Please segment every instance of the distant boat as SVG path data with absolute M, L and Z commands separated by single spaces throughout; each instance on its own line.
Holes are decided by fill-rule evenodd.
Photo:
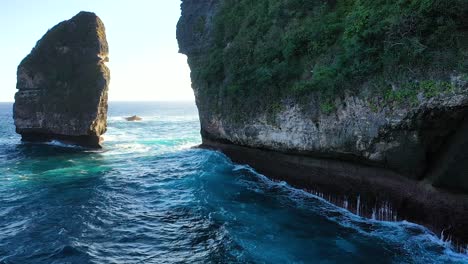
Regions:
M 135 115 L 133 116 L 124 118 L 128 121 L 133 121 L 131 122 L 136 121 L 140 121 L 143 119 L 140 117 Z

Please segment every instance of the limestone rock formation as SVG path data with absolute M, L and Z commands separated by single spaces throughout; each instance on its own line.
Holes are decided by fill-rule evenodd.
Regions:
M 301 98 L 285 95 L 280 102 L 267 97 L 255 98 L 255 95 L 242 95 L 242 90 L 254 90 L 259 87 L 244 87 L 240 89 L 239 96 L 231 96 L 234 88 L 226 85 L 230 80 L 242 77 L 231 73 L 232 55 L 229 50 L 243 44 L 223 41 L 228 37 L 220 33 L 215 37 L 217 20 L 216 15 L 222 5 L 228 2 L 223 0 L 183 0 L 182 5 L 182 16 L 179 22 L 177 36 L 181 53 L 186 54 L 192 71 L 192 84 L 195 94 L 199 111 L 203 137 L 207 139 L 230 142 L 239 145 L 318 157 L 361 162 L 376 166 L 389 168 L 413 179 L 430 179 L 435 186 L 461 190 L 468 193 L 468 178 L 464 177 L 467 167 L 455 171 L 446 167 L 446 171 L 439 167 L 435 168 L 435 163 L 442 156 L 450 137 L 462 129 L 462 125 L 468 115 L 468 74 L 456 70 L 440 72 L 429 81 L 423 80 L 413 81 L 417 85 L 425 87 L 419 91 L 415 91 L 410 103 L 389 102 L 381 92 L 374 96 L 368 96 L 373 92 L 365 82 L 356 92 L 338 95 L 329 102 L 321 101 L 319 95 L 309 94 L 306 102 L 300 102 Z M 215 45 L 224 47 L 221 63 L 213 66 Z M 207 80 L 206 72 L 218 67 L 224 67 L 217 72 L 217 80 Z M 253 58 L 248 57 L 243 64 L 248 65 Z M 462 149 L 452 150 L 453 155 L 464 155 L 453 153 Z M 437 175 L 429 177 L 435 170 Z M 289 93 L 288 87 L 281 88 Z M 331 111 L 323 111 L 324 106 Z M 401 94 L 408 91 L 402 89 Z M 444 90 L 439 93 L 436 89 Z M 399 88 L 393 87 L 397 92 Z
M 287 19 L 302 10 L 286 10 L 279 8 L 277 12 L 265 11 L 270 17 L 245 15 L 248 10 L 236 7 L 245 1 L 205 0 L 183 0 L 177 35 L 180 52 L 187 55 L 191 71 L 192 84 L 200 117 L 203 146 L 221 150 L 236 161 L 249 164 L 260 172 L 317 193 L 335 203 L 361 215 L 372 216 L 381 208 L 392 208 L 398 215 L 398 219 L 405 219 L 424 224 L 438 234 L 443 230 L 453 236 L 453 240 L 462 245 L 468 244 L 468 230 L 465 225 L 468 218 L 468 153 L 466 136 L 468 132 L 468 74 L 454 67 L 440 67 L 433 72 L 423 68 L 403 68 L 404 73 L 389 74 L 387 78 L 402 79 L 412 84 L 411 88 L 403 88 L 393 84 L 393 80 L 384 80 L 381 88 L 365 81 L 355 84 L 351 93 L 346 90 L 329 101 L 321 101 L 321 94 L 311 92 L 299 98 L 292 95 L 294 90 L 287 87 L 274 87 L 286 72 L 309 58 L 297 58 L 296 53 L 308 45 L 300 37 L 297 43 L 279 40 L 274 43 L 262 42 L 266 35 L 274 39 L 290 33 L 288 37 L 303 36 L 295 31 L 296 19 Z M 266 92 L 260 95 L 259 86 L 243 87 L 228 84 L 252 72 L 267 81 Z M 288 49 L 269 60 L 267 49 L 280 49 L 283 43 L 298 45 L 290 61 L 283 59 Z M 310 80 L 311 69 L 317 61 L 333 62 L 337 60 L 333 51 L 330 58 L 318 56 L 298 79 Z M 452 48 L 450 52 L 462 54 L 454 58 L 463 63 L 462 55 L 466 56 L 466 46 L 458 49 Z M 283 90 L 281 100 L 272 100 L 269 92 Z M 256 60 L 264 62 L 264 68 L 248 68 Z M 230 8 L 223 17 L 218 16 L 225 4 Z M 261 32 L 249 32 L 250 27 L 258 24 Z M 326 33 L 318 32 L 312 39 L 321 38 Z M 244 25 L 231 25 L 233 18 Z M 353 208 L 348 204 L 360 204 L 360 208 Z M 338 49 L 337 44 L 324 46 Z M 332 5 L 341 1 L 328 1 Z M 385 45 L 383 40 L 375 46 Z M 295 27 L 284 26 L 291 22 Z M 248 78 L 247 85 L 255 80 Z
M 110 79 L 110 72 L 105 64 L 108 60 L 108 44 L 106 39 L 104 23 L 92 12 L 81 12 L 69 20 L 60 23 L 48 31 L 37 43 L 31 52 L 20 64 L 17 71 L 17 87 L 18 91 L 15 96 L 14 113 L 14 119 L 17 133 L 21 134 L 24 141 L 40 141 L 59 140 L 88 147 L 99 148 L 101 143 L 101 135 L 105 133 L 107 128 L 107 114 L 108 86 Z

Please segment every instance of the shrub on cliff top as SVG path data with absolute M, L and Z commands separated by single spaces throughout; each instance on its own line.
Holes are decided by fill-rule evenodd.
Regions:
M 277 100 L 316 93 L 327 99 L 340 95 L 343 90 L 356 90 L 364 82 L 375 77 L 395 76 L 402 73 L 406 76 L 426 71 L 448 72 L 454 70 L 468 72 L 466 62 L 467 58 L 468 4 L 466 0 L 324 0 L 224 0 L 218 14 L 215 18 L 214 33 L 214 48 L 206 58 L 200 62 L 201 70 L 195 73 L 195 77 L 208 83 L 206 92 L 217 96 L 221 96 L 234 107 L 243 107 L 255 101 L 261 105 L 265 100 L 254 99 L 260 97 L 270 99 L 264 105 L 271 104 L 271 100 Z M 243 96 L 243 100 L 233 100 L 237 96 Z

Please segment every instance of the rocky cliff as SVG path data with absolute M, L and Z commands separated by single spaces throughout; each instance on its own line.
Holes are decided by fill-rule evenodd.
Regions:
M 108 60 L 108 46 L 103 22 L 94 13 L 86 12 L 81 12 L 69 20 L 60 23 L 48 31 L 37 43 L 31 52 L 18 66 L 17 77 L 17 87 L 18 91 L 15 96 L 14 113 L 14 119 L 17 133 L 21 134 L 24 141 L 47 141 L 55 139 L 69 142 L 89 147 L 100 147 L 101 135 L 106 132 L 108 86 L 111 74 L 105 64 Z
M 358 1 L 267 1 L 183 0 L 177 36 L 181 53 L 186 54 L 191 68 L 192 85 L 199 111 L 204 146 L 220 149 L 237 161 L 248 163 L 261 172 L 320 194 L 335 203 L 359 214 L 385 220 L 407 219 L 424 224 L 437 232 L 450 233 L 459 245 L 468 244 L 468 230 L 464 225 L 468 219 L 468 166 L 466 162 L 468 141 L 465 136 L 468 132 L 468 82 L 467 51 L 468 35 L 466 12 L 468 8 L 462 1 L 431 1 L 430 6 L 416 0 L 411 3 L 390 4 Z M 379 213 L 392 211 L 392 217 Z

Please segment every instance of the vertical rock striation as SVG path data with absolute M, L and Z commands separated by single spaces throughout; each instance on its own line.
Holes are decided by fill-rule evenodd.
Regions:
M 108 86 L 110 79 L 110 72 L 105 64 L 108 60 L 108 46 L 103 22 L 94 13 L 86 12 L 81 12 L 69 20 L 60 23 L 48 31 L 37 43 L 31 52 L 20 64 L 17 71 L 17 87 L 18 91 L 15 96 L 14 113 L 14 119 L 17 133 L 21 134 L 23 141 L 40 141 L 59 140 L 88 147 L 99 148 L 101 143 L 101 135 L 105 133 L 107 128 L 107 110 Z

